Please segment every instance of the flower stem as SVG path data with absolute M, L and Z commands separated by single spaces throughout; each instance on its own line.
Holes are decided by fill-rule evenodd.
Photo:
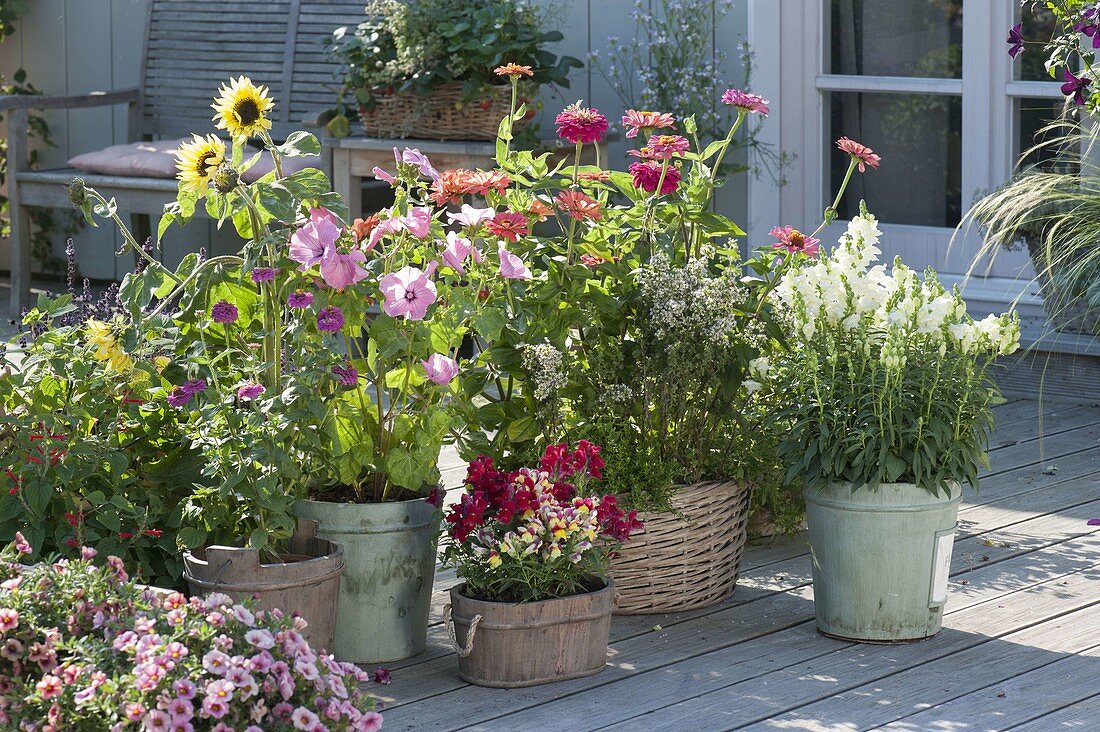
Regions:
M 704 208 L 708 207 L 713 196 L 719 171 L 724 158 L 731 144 L 735 134 L 742 124 L 747 114 L 745 109 L 739 109 L 738 114 L 718 153 L 715 163 L 711 169 L 711 186 L 704 204 Z
M 850 161 L 848 169 L 841 185 L 832 204 L 824 210 L 822 222 L 809 237 L 815 237 L 819 233 L 837 217 L 837 208 L 849 184 L 854 171 L 859 161 L 853 156 Z

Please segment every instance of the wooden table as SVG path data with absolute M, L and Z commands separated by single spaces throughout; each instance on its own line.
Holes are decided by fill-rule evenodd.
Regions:
M 426 155 L 437 169 L 464 168 L 487 170 L 495 166 L 495 142 L 481 141 L 443 141 L 420 139 L 387 139 L 351 136 L 343 138 L 324 138 L 323 146 L 332 152 L 332 187 L 348 204 L 350 217 L 354 219 L 362 216 L 362 185 L 364 180 L 375 181 L 373 170 L 376 166 L 393 173 L 395 166 L 393 148 L 416 148 Z M 573 147 L 560 140 L 543 140 L 542 151 L 559 151 L 563 154 L 572 154 Z M 586 146 L 583 161 L 587 164 L 594 162 L 591 146 Z M 607 160 L 607 147 L 605 142 L 600 144 L 600 160 Z

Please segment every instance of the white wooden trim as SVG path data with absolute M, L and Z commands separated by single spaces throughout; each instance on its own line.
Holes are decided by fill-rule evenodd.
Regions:
M 754 71 L 753 90 L 770 101 L 770 118 L 760 131 L 758 138 L 762 143 L 774 146 L 777 150 L 784 150 L 779 121 L 784 117 L 784 102 L 781 90 L 781 62 L 779 52 L 781 37 L 781 4 L 770 0 L 750 0 L 747 7 L 747 37 L 751 47 L 757 55 L 757 65 Z M 767 175 L 749 179 L 746 231 L 750 250 L 766 240 L 768 231 L 774 226 L 780 225 L 780 189 Z
M 1026 81 L 1014 80 L 1005 84 L 1005 95 L 1012 97 L 1065 99 L 1060 90 L 1060 83 L 1055 81 L 1048 82 L 1044 81 Z
M 877 93 L 896 93 L 946 95 L 959 96 L 963 94 L 964 85 L 962 79 L 938 79 L 891 76 L 849 75 L 820 74 L 816 78 L 816 89 L 823 91 L 851 91 Z

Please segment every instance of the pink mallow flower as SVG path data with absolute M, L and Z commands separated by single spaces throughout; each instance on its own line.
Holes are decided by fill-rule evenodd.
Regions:
M 363 252 L 353 247 L 349 252 L 341 252 L 335 241 L 325 248 L 320 264 L 321 277 L 329 287 L 339 291 L 343 290 L 368 276 L 367 271 L 359 265 L 365 261 L 365 256 Z
M 504 241 L 498 242 L 498 253 L 500 261 L 499 271 L 501 276 L 506 279 L 517 279 L 528 280 L 532 278 L 532 273 L 518 256 L 508 251 Z
M 382 221 L 371 230 L 366 248 L 368 251 L 374 248 L 384 235 L 407 231 L 420 240 L 429 236 L 432 216 L 431 209 L 426 207 L 415 207 L 410 209 L 406 215 L 394 217 L 392 209 L 390 213 L 391 217 Z
M 465 274 L 465 269 L 464 264 L 466 260 L 470 255 L 473 247 L 469 239 L 460 236 L 454 232 L 448 232 L 442 256 L 443 263 L 460 274 Z
M 380 289 L 384 296 L 383 308 L 387 315 L 414 320 L 421 320 L 425 317 L 428 307 L 436 301 L 437 295 L 435 284 L 420 270 L 411 266 L 407 266 L 384 277 L 380 283 Z
M 331 213 L 323 209 L 312 209 L 310 215 L 310 219 L 291 236 L 289 248 L 289 257 L 301 265 L 301 269 L 305 270 L 314 265 L 320 263 L 327 249 L 335 244 L 340 235 L 340 227 L 334 221 Z
M 421 362 L 425 369 L 429 380 L 441 386 L 446 386 L 459 374 L 459 364 L 453 359 L 440 353 L 435 353 L 426 360 L 422 360 Z
M 806 235 L 790 226 L 774 227 L 769 233 L 778 240 L 773 244 L 773 248 L 785 250 L 790 253 L 802 253 L 812 257 L 817 256 L 819 249 L 819 239 Z

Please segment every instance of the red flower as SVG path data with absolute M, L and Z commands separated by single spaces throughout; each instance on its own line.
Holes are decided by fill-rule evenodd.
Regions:
M 600 221 L 603 217 L 599 202 L 582 192 L 575 190 L 569 190 L 560 192 L 555 199 L 560 209 L 578 221 Z
M 520 236 L 525 236 L 530 233 L 529 224 L 524 214 L 509 211 L 498 213 L 487 222 L 487 229 L 493 234 L 513 242 L 517 241 Z
M 146 529 L 143 533 L 146 535 L 151 536 L 155 538 L 159 538 L 163 535 L 163 530 L 157 529 Z
M 351 230 L 357 243 L 360 243 L 369 238 L 370 234 L 381 222 L 379 216 L 375 214 L 368 217 L 366 219 L 358 218 L 352 223 Z
M 604 258 L 588 254 L 581 254 L 580 260 L 582 263 L 592 269 L 596 269 L 597 268 L 606 261 Z
M 579 101 L 566 107 L 555 119 L 558 135 L 574 144 L 594 143 L 600 141 L 609 126 L 608 120 L 597 109 L 582 107 Z
M 128 540 L 134 538 L 134 534 L 130 532 L 123 531 L 118 534 L 120 539 Z
M 651 193 L 655 192 L 661 179 L 662 165 L 653 161 L 632 163 L 628 168 L 635 187 Z M 665 173 L 663 183 L 661 183 L 661 195 L 666 195 L 675 191 L 678 187 L 681 177 L 680 169 L 670 165 Z
M 874 169 L 878 168 L 881 160 L 880 156 L 874 153 L 872 149 L 862 144 L 845 137 L 841 137 L 836 142 L 837 147 L 846 153 L 854 160 L 858 161 L 858 171 L 863 174 L 866 170 L 866 165 Z

